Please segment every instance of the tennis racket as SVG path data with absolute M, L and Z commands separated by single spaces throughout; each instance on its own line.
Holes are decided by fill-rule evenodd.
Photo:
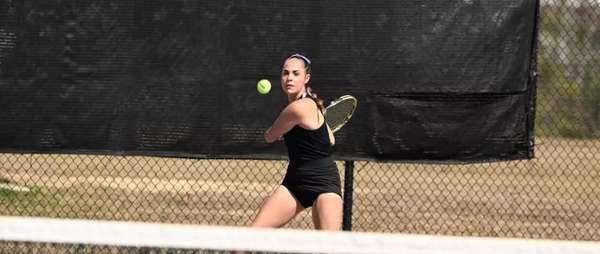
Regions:
M 331 130 L 334 133 L 341 129 L 351 118 L 353 115 L 357 106 L 357 102 L 356 98 L 350 95 L 343 95 L 329 104 L 326 108 L 325 119 Z

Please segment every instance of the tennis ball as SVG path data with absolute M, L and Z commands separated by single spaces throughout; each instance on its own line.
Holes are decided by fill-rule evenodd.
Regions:
M 270 93 L 269 92 L 271 88 L 271 84 L 269 80 L 263 79 L 259 81 L 257 85 L 257 90 L 258 88 L 259 93 L 264 94 Z

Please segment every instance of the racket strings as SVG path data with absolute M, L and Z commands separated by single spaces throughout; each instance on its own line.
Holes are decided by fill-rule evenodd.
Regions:
M 351 116 L 356 105 L 353 100 L 347 99 L 349 100 L 344 100 L 334 105 L 328 109 L 326 114 L 327 122 L 331 129 L 336 129 L 342 125 L 346 123 Z

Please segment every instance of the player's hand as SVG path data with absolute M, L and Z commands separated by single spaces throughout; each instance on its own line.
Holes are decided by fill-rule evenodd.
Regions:
M 278 139 L 278 141 L 280 141 L 284 140 L 284 137 L 282 136 L 281 135 Z

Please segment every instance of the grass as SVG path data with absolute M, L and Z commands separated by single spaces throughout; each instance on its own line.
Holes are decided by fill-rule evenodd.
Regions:
M 0 183 L 7 184 L 11 182 L 8 178 L 0 177 Z
M 8 178 L 0 177 L 0 198 L 7 198 L 13 196 L 19 196 L 20 194 L 27 193 L 35 193 L 40 190 L 37 187 L 29 188 L 25 186 L 20 186 L 9 179 Z M 26 195 L 20 195 L 23 196 L 28 196 Z
M 573 240 L 600 240 L 600 141 L 554 140 L 539 140 L 536 149 L 537 158 L 533 160 L 465 165 L 423 165 L 357 162 L 354 182 L 353 231 L 367 231 L 472 236 L 516 237 Z M 7 215 L 94 219 L 146 221 L 174 223 L 245 226 L 249 224 L 264 199 L 281 180 L 286 165 L 284 161 L 197 160 L 139 157 L 52 155 L 4 155 L 0 156 L 2 180 L 35 187 L 36 192 L 0 194 L 0 205 L 6 207 L 1 214 Z M 285 227 L 300 228 L 313 228 L 309 209 Z M 338 166 L 343 178 L 343 163 Z

